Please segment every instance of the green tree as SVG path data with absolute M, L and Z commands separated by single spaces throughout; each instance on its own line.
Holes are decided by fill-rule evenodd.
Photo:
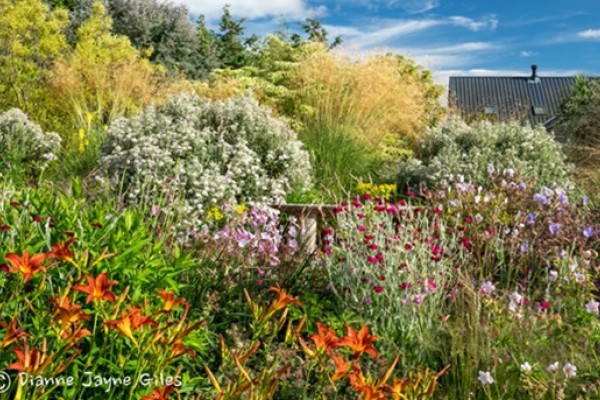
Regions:
M 600 81 L 592 80 L 583 76 L 578 76 L 570 97 L 561 110 L 558 123 L 555 128 L 555 134 L 558 139 L 566 144 L 566 148 L 572 160 L 580 166 L 597 168 L 600 164 L 597 160 L 600 158 Z
M 244 33 L 245 29 L 244 25 L 245 19 L 235 20 L 231 14 L 229 7 L 225 5 L 219 26 L 220 31 L 217 35 L 219 46 L 221 61 L 224 67 L 235 68 L 240 68 L 249 64 L 252 55 L 250 48 L 258 41 L 258 37 L 254 35 L 244 39 Z
M 329 43 L 329 35 L 328 31 L 324 28 L 318 20 L 311 18 L 307 18 L 302 25 L 304 31 L 308 36 L 308 41 L 311 42 L 321 43 L 327 45 L 331 49 L 332 49 L 342 44 L 343 40 L 341 36 L 336 36 L 333 41 L 334 42 Z M 296 47 L 301 45 L 306 42 L 301 36 L 297 34 L 293 34 L 290 39 Z
M 54 11 L 50 11 L 48 6 L 40 0 L 0 0 L 0 111 L 13 107 L 17 107 L 33 117 L 38 122 L 43 122 L 47 119 L 46 110 L 47 94 L 46 85 L 48 77 L 47 71 L 57 59 L 60 59 L 67 48 L 67 44 L 62 32 L 67 23 L 68 17 L 65 10 L 58 9 Z

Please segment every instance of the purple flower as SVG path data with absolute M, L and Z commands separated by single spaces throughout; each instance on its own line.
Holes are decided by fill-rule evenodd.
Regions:
M 582 200 L 583 204 L 583 206 L 587 206 L 589 203 L 589 198 L 586 196 L 584 196 Z
M 542 194 L 534 194 L 533 199 L 536 202 L 540 204 L 544 205 L 548 204 L 548 198 Z
M 527 186 L 525 182 L 520 182 L 522 183 L 519 183 L 518 187 L 520 190 L 524 190 L 528 187 Z
M 530 225 L 534 224 L 536 216 L 536 213 L 534 212 L 532 212 L 528 214 L 527 219 L 527 224 Z
M 522 253 L 526 252 L 528 250 L 529 246 L 528 242 L 524 242 L 520 245 L 520 249 Z
M 594 235 L 594 232 L 592 227 L 585 227 L 583 230 L 583 235 L 584 237 L 589 239 L 590 238 Z
M 565 204 L 568 203 L 568 198 L 566 194 L 561 194 L 558 199 L 561 204 Z
M 555 235 L 560 231 L 561 225 L 562 224 L 556 223 L 553 223 L 549 224 L 549 229 L 551 233 L 551 234 Z

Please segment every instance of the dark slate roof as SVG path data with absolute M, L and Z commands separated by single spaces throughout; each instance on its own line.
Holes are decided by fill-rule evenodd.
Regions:
M 576 77 L 532 77 L 531 76 L 511 77 L 450 77 L 449 88 L 449 107 L 464 118 L 472 117 L 478 115 L 485 115 L 485 106 L 493 106 L 492 113 L 501 121 L 516 119 L 524 122 L 529 121 L 532 125 L 543 124 L 549 128 L 556 119 L 562 105 L 568 97 L 576 81 Z M 543 107 L 543 113 L 538 114 L 534 111 L 534 107 Z

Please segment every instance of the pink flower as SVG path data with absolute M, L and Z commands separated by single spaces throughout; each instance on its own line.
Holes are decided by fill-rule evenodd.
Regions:
M 378 294 L 383 292 L 384 290 L 385 289 L 381 286 L 377 285 L 378 286 L 375 286 L 373 290 L 377 293 L 378 293 Z
M 378 262 L 377 258 L 373 256 L 368 256 L 367 259 L 368 262 L 372 264 L 377 264 Z
M 358 231 L 363 232 L 367 231 L 366 230 L 365 226 L 361 225 L 358 225 L 357 227 Z
M 482 284 L 482 286 L 479 292 L 483 295 L 488 295 L 492 293 L 496 288 L 495 287 L 491 281 L 487 281 Z
M 374 243 L 371 244 L 367 246 L 370 250 L 374 250 L 373 251 L 378 249 L 378 245 Z

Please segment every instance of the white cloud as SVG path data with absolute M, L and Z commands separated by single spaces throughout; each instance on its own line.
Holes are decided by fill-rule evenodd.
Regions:
M 524 50 L 519 53 L 521 57 L 526 57 L 524 58 L 536 56 L 537 54 L 536 52 Z
M 299 20 L 311 16 L 316 16 L 323 15 L 326 11 L 325 6 L 315 7 L 310 7 L 305 0 L 199 0 L 177 0 L 181 3 L 186 5 L 192 13 L 205 15 L 208 20 L 220 18 L 224 6 L 229 4 L 231 12 L 236 16 L 251 19 L 269 17 L 284 17 L 293 20 Z
M 439 6 L 439 0 L 393 0 L 388 2 L 388 5 L 391 6 L 397 4 L 408 12 L 414 14 L 426 12 L 431 10 Z
M 435 70 L 440 68 L 459 67 L 471 64 L 477 61 L 480 56 L 478 53 L 487 52 L 500 48 L 500 46 L 494 43 L 484 42 L 467 42 L 458 44 L 433 48 L 411 48 L 397 49 L 398 52 L 405 54 L 412 58 L 419 64 L 429 69 Z
M 452 25 L 464 27 L 470 30 L 474 31 L 478 31 L 486 29 L 494 30 L 497 28 L 499 21 L 495 16 L 488 16 L 478 21 L 471 18 L 466 17 L 462 16 L 453 16 L 448 18 L 448 19 Z
M 374 30 L 362 30 L 356 26 L 327 25 L 326 29 L 330 32 L 332 36 L 343 35 L 345 42 L 361 49 L 385 46 L 388 42 L 401 36 L 405 37 L 408 35 L 427 30 L 435 27 L 444 26 L 452 26 L 465 28 L 470 30 L 495 29 L 498 23 L 497 19 L 490 17 L 486 17 L 479 21 L 464 17 L 455 17 L 435 19 L 429 18 L 429 19 L 385 20 L 378 20 L 376 25 L 382 27 Z M 458 50 L 472 51 L 477 49 L 463 48 Z M 469 43 L 470 46 L 481 44 Z
M 600 29 L 587 29 L 589 30 L 582 31 L 577 34 L 578 37 L 586 39 L 600 40 Z
M 356 35 L 352 43 L 361 48 L 376 46 L 382 46 L 387 41 L 402 35 L 406 35 L 428 29 L 432 27 L 438 26 L 442 23 L 438 20 L 404 20 L 402 21 L 394 21 L 393 23 L 389 23 L 387 27 L 368 32 L 360 32 L 360 34 Z

